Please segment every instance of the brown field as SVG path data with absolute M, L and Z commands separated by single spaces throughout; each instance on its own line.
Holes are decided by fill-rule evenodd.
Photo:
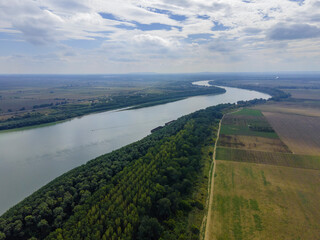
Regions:
M 264 112 L 264 114 L 274 129 L 280 137 L 283 142 L 289 147 L 292 152 L 300 154 L 320 155 L 320 117 L 300 116 L 302 115 L 287 114 L 267 112 Z
M 320 101 L 305 101 L 301 102 L 286 102 L 268 103 L 263 105 L 259 105 L 254 107 L 253 108 L 261 110 L 263 112 L 272 112 L 283 113 L 300 115 L 320 117 Z
M 320 89 L 283 89 L 283 91 L 290 93 L 292 98 L 301 99 L 307 99 L 316 100 L 320 100 Z
M 217 167 L 215 179 L 215 191 L 211 218 L 213 222 L 212 226 L 209 230 L 209 239 L 216 240 L 230 240 L 273 239 L 293 240 L 302 239 L 319 239 L 320 233 L 320 212 L 319 208 L 320 190 L 320 170 L 314 170 L 246 163 L 226 161 L 217 161 Z
M 320 156 L 301 155 L 288 153 L 284 153 L 268 152 L 260 151 L 246 150 L 231 148 L 217 147 L 217 154 L 216 158 L 219 160 L 227 160 L 240 162 L 244 162 L 264 164 L 273 165 L 293 167 L 299 168 L 312 169 L 316 169 L 320 170 Z
M 280 139 L 268 138 L 253 136 L 231 135 L 220 135 L 219 141 L 218 145 L 224 147 L 238 148 L 240 149 L 255 150 L 273 152 L 291 152 L 289 149 Z

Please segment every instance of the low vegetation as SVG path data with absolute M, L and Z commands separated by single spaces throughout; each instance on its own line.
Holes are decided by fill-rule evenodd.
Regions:
M 271 239 L 317 239 L 320 233 L 319 223 L 320 221 L 320 213 L 318 210 L 318 204 L 320 197 L 320 189 L 319 170 L 314 170 L 286 167 L 248 163 L 227 161 L 217 161 L 217 165 L 215 181 L 215 190 L 213 202 L 214 203 L 212 217 L 214 223 L 209 231 L 209 239 L 216 240 L 230 240 Z
M 270 123 L 277 132 L 283 141 L 290 149 L 293 153 L 303 154 L 316 155 L 320 156 L 320 117 L 316 117 L 306 116 L 294 114 L 287 114 L 271 112 L 265 112 L 264 114 Z
M 314 239 L 319 233 L 319 224 L 320 215 L 316 208 L 320 196 L 318 192 L 320 167 L 320 156 L 301 155 L 293 154 L 279 138 L 275 138 L 248 136 L 248 134 L 240 129 L 234 129 L 231 135 L 220 135 L 216 158 L 217 166 L 215 180 L 215 190 L 213 202 L 213 212 L 211 218 L 213 223 L 208 239 L 270 239 L 271 231 L 273 237 L 279 239 Z M 261 121 L 265 126 L 266 119 L 255 110 L 244 109 L 235 113 L 226 115 L 223 120 L 223 124 L 245 125 L 247 119 Z
M 252 150 L 264 151 L 275 152 L 285 152 L 290 153 L 291 151 L 290 150 L 280 139 L 276 138 L 269 138 L 252 136 L 234 135 L 220 135 L 219 142 L 219 146 L 224 147 Z
M 270 152 L 260 151 L 256 151 L 240 149 L 219 147 L 217 149 L 217 159 L 222 160 L 226 160 L 242 162 L 246 162 L 264 164 L 284 166 L 300 168 L 313 169 L 320 169 L 320 156 L 301 155 L 289 153 Z
M 222 123 L 221 132 L 219 132 L 223 135 L 235 135 L 256 136 L 272 138 L 278 138 L 277 135 L 259 110 L 250 110 L 246 108 L 240 111 L 230 114 L 225 115 Z

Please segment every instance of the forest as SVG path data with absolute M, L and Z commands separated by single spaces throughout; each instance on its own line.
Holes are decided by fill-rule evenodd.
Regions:
M 189 115 L 182 117 L 141 140 L 105 155 L 99 157 L 83 165 L 68 172 L 54 180 L 3 214 L 0 219 L 0 239 L 116 239 L 167 239 L 198 239 L 199 226 L 188 225 L 188 213 L 194 208 L 203 209 L 205 204 L 193 199 L 193 194 L 204 159 L 208 160 L 208 156 L 202 156 L 201 147 L 213 143 L 212 137 L 224 110 L 236 105 L 226 104 L 201 110 Z

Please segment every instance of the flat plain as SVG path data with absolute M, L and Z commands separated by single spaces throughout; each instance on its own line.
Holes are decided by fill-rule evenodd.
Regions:
M 269 165 L 223 161 L 216 161 L 217 165 L 215 180 L 215 192 L 213 202 L 213 212 L 211 217 L 214 223 L 210 229 L 209 234 L 210 239 L 216 240 L 267 239 L 319 239 L 320 231 L 319 225 L 320 219 L 319 203 L 320 195 L 320 170 L 313 170 Z
M 290 93 L 292 97 L 292 98 L 299 99 L 307 99 L 316 100 L 320 100 L 320 89 L 284 89 L 285 91 Z
M 220 135 L 219 146 L 226 147 L 243 149 L 254 150 L 264 151 L 283 152 L 291 152 L 289 149 L 280 139 L 276 138 L 269 138 L 254 136 L 232 135 Z
M 262 105 L 255 106 L 253 107 L 260 110 L 263 112 L 272 112 L 283 113 L 301 115 L 305 116 L 309 116 L 320 117 L 320 102 L 318 101 L 301 101 L 297 102 L 293 101 L 295 102 L 278 102 L 276 103 L 272 102 Z
M 277 134 L 273 130 L 265 118 L 262 116 L 260 111 L 255 110 L 254 115 L 249 115 L 247 110 L 239 112 L 232 114 L 228 114 L 224 116 L 221 128 L 221 135 L 234 135 L 255 136 L 271 138 L 278 138 Z
M 287 146 L 282 134 L 269 119 L 269 114 L 280 114 L 271 112 L 257 112 L 245 109 L 232 114 L 226 114 L 222 122 L 222 130 L 226 125 L 228 131 L 224 131 L 220 136 L 218 146 L 216 150 L 216 161 L 215 184 L 213 198 L 213 205 L 210 223 L 208 239 L 218 240 L 265 239 L 319 239 L 320 229 L 320 212 L 318 208 L 320 196 L 320 156 L 311 156 L 315 153 L 307 149 L 309 155 L 299 154 L 292 154 L 293 148 Z M 310 137 L 299 135 L 298 131 L 304 131 L 309 125 L 315 136 L 318 132 L 316 121 L 311 124 L 301 121 L 305 116 L 294 114 L 287 114 L 283 121 L 283 125 L 278 127 L 288 130 L 289 126 L 296 127 L 294 138 L 303 141 L 310 141 Z M 273 133 L 273 138 L 269 137 L 267 133 Z M 302 125 L 297 124 L 298 118 Z M 288 123 L 288 117 L 293 121 Z M 242 130 L 247 126 L 246 131 Z M 305 143 L 310 146 L 310 142 Z
M 320 155 L 320 117 L 315 117 L 305 116 L 293 114 L 288 114 L 269 112 L 264 112 L 264 114 L 272 126 L 286 145 L 295 153 L 302 154 L 316 155 Z
M 272 165 L 285 166 L 299 168 L 312 169 L 316 169 L 320 170 L 320 156 L 315 156 L 305 155 L 286 153 L 272 152 L 247 150 L 231 148 L 217 147 L 217 157 L 215 157 L 219 160 L 227 160 L 241 162 L 257 163 L 262 164 Z

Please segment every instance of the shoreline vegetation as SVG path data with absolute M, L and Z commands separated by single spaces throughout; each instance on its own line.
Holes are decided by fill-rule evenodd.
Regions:
M 0 120 L 0 133 L 7 130 L 19 129 L 27 127 L 36 127 L 47 126 L 47 124 L 56 124 L 56 123 L 78 117 L 84 116 L 92 113 L 96 113 L 126 108 L 126 109 L 135 109 L 154 106 L 184 99 L 189 97 L 205 95 L 224 94 L 226 90 L 218 87 L 214 87 L 206 88 L 208 87 L 195 86 L 190 83 L 186 84 L 185 82 L 180 88 L 177 86 L 169 88 L 170 89 L 169 93 L 153 93 L 122 96 L 115 96 L 111 98 L 101 98 L 94 102 L 85 104 L 69 104 L 54 106 L 50 106 L 50 112 L 46 113 L 36 112 L 30 112 L 23 114 L 18 114 L 8 119 Z

